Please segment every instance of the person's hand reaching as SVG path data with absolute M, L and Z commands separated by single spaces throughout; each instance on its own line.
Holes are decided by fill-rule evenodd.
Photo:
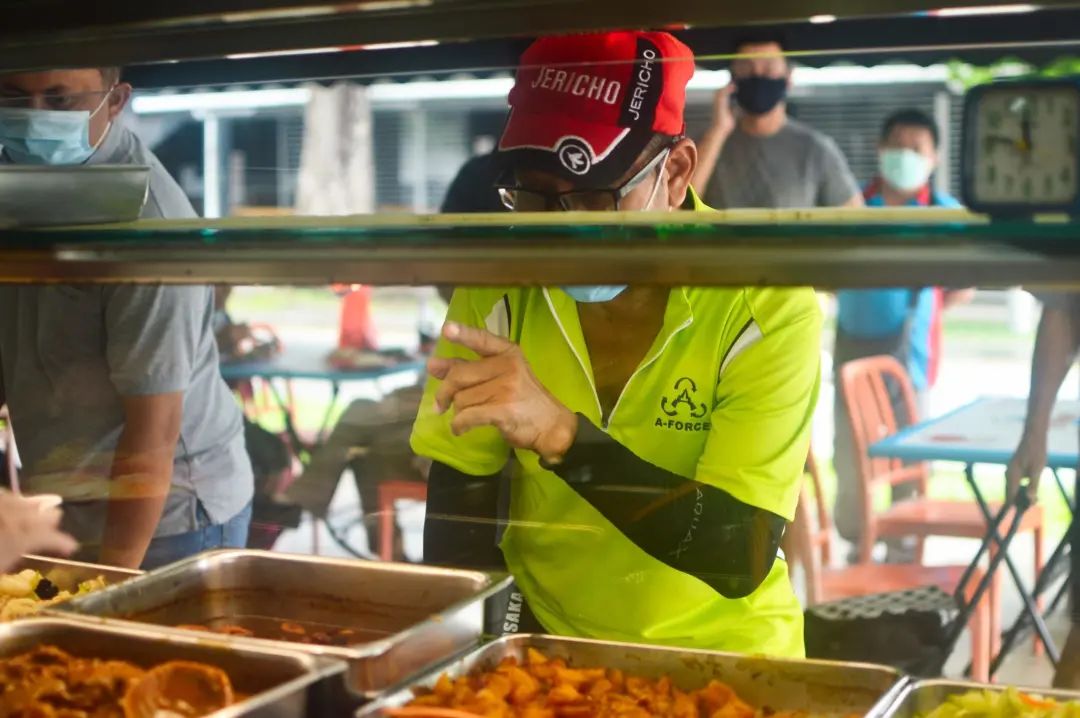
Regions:
M 443 338 L 478 353 L 477 360 L 433 358 L 428 362 L 428 374 L 443 382 L 434 396 L 438 413 L 455 410 L 450 429 L 458 436 L 480 426 L 494 426 L 512 447 L 533 450 L 548 462 L 557 463 L 570 447 L 577 433 L 577 416 L 559 401 L 539 382 L 517 344 L 483 330 L 450 322 L 443 327 Z
M 1006 470 L 1007 492 L 1007 498 L 1012 499 L 1023 486 L 1032 502 L 1036 501 L 1040 477 L 1046 465 L 1048 452 L 1046 431 L 1025 432 L 1017 449 L 1009 463 Z
M 718 90 L 714 96 L 712 124 L 712 130 L 718 133 L 725 138 L 729 136 L 735 127 L 735 117 L 731 100 L 735 87 L 735 83 L 731 83 L 725 87 Z
M 78 543 L 70 536 L 59 529 L 61 517 L 60 498 L 55 496 L 26 497 L 6 492 L 0 492 L 0 571 L 6 571 L 16 564 L 21 556 L 28 553 L 58 554 L 65 556 L 72 554 L 78 547 Z

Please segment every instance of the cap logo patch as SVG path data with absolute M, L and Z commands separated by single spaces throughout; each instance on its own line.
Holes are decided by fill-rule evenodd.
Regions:
M 560 143 L 557 151 L 557 155 L 560 162 L 567 170 L 576 175 L 584 175 L 588 173 L 592 166 L 591 152 L 583 142 L 575 138 L 565 138 Z
M 646 38 L 638 38 L 633 71 L 630 80 L 631 84 L 624 97 L 620 115 L 620 124 L 625 127 L 638 126 L 652 126 L 662 97 L 664 84 L 663 69 L 658 63 L 660 56 L 659 48 Z
M 647 47 L 641 54 L 643 60 L 636 69 L 632 94 L 627 113 L 633 115 L 635 121 L 640 119 L 640 110 L 645 99 L 652 79 L 653 67 L 653 62 L 658 54 L 652 49 Z
M 617 105 L 622 87 L 622 83 L 602 76 L 559 69 L 549 66 L 543 66 L 530 86 L 534 89 L 538 88 L 599 101 L 609 105 Z

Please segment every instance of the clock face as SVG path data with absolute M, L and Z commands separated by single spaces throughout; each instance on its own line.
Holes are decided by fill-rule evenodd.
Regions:
M 1080 186 L 1080 170 L 1077 144 L 1080 139 L 1080 85 L 1028 85 L 987 90 L 979 97 L 974 123 L 968 125 L 969 131 L 974 131 L 973 162 L 969 169 L 973 199 L 979 203 L 1022 205 L 1067 205 L 1075 202 Z

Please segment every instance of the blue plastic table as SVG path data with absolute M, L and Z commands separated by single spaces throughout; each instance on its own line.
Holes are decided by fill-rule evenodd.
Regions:
M 403 361 L 386 366 L 362 368 L 338 368 L 329 363 L 328 358 L 334 349 L 325 345 L 299 342 L 289 344 L 283 352 L 267 360 L 230 362 L 222 363 L 220 369 L 222 377 L 227 381 L 244 381 L 256 378 L 266 380 L 276 403 L 283 412 L 286 431 L 296 447 L 303 446 L 292 420 L 289 404 L 274 385 L 272 379 L 299 380 L 318 380 L 330 382 L 331 387 L 331 400 L 317 435 L 316 444 L 323 438 L 340 392 L 341 385 L 346 382 L 372 382 L 377 388 L 380 380 L 392 376 L 410 373 L 418 375 L 425 370 L 425 362 L 419 359 Z
M 873 444 L 869 451 L 871 456 L 897 458 L 907 462 L 928 461 L 955 461 L 970 465 L 979 464 L 1007 465 L 1020 441 L 1026 413 L 1026 398 L 983 397 L 940 417 L 921 422 Z M 1048 440 L 1048 466 L 1053 469 L 1075 468 L 1080 460 L 1080 433 L 1077 428 L 1080 417 L 1080 401 L 1058 401 L 1053 412 Z
M 1004 635 L 1001 650 L 990 668 L 993 673 L 1024 630 L 1029 618 L 1056 666 L 1058 654 L 1034 599 L 1047 589 L 1061 571 L 1068 537 L 1062 539 L 1039 577 L 1032 591 L 1027 590 L 1007 550 L 1011 534 L 1003 539 L 998 533 L 998 524 L 973 477 L 975 464 L 1008 465 L 1020 440 L 1026 413 L 1026 398 L 983 397 L 948 414 L 913 425 L 872 445 L 867 452 L 873 457 L 895 458 L 907 462 L 932 461 L 954 461 L 965 463 L 965 478 L 987 520 L 987 534 L 973 564 L 978 562 L 982 552 L 993 541 L 1000 546 L 999 556 L 1004 560 L 1024 602 L 1024 611 Z M 1073 503 L 1057 471 L 1062 468 L 1076 468 L 1080 462 L 1080 401 L 1058 401 L 1053 412 L 1048 437 L 1048 464 L 1068 505 L 1073 509 Z M 1066 583 L 1048 609 L 1052 611 L 1067 589 Z

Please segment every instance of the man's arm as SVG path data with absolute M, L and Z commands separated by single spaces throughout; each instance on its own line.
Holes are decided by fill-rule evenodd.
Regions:
M 1053 302 L 1045 304 L 1039 325 L 1033 354 L 1027 412 L 1021 441 L 1006 473 L 1009 496 L 1013 495 L 1025 477 L 1030 481 L 1030 492 L 1034 498 L 1040 475 L 1045 467 L 1047 458 L 1047 437 L 1052 410 L 1059 390 L 1080 348 L 1080 312 L 1077 307 L 1079 303 L 1074 297 L 1072 301 Z
M 783 517 L 741 501 L 720 488 L 664 470 L 635 455 L 632 451 L 579 415 L 575 441 L 560 463 L 548 466 L 642 550 L 675 569 L 699 578 L 727 598 L 742 598 L 753 592 L 770 572 L 787 522 Z
M 974 299 L 976 292 L 976 288 L 966 288 L 962 289 L 944 289 L 942 292 L 942 308 L 946 310 L 959 305 L 969 303 Z
M 865 206 L 865 201 L 863 195 L 857 192 L 857 193 L 851 196 L 842 206 L 851 208 L 849 207 L 857 208 Z
M 723 147 L 735 126 L 734 114 L 731 105 L 731 97 L 734 87 L 733 83 L 717 92 L 714 98 L 714 107 L 712 123 L 697 146 L 698 150 L 698 161 L 691 184 L 700 197 L 704 195 L 714 172 Z
M 113 386 L 123 401 L 125 420 L 113 462 L 107 519 L 102 548 L 102 561 L 135 567 L 139 564 L 158 523 L 172 476 L 174 457 L 181 428 L 184 394 L 189 386 L 196 361 L 214 340 L 211 326 L 212 292 L 207 286 L 178 287 L 119 285 L 104 288 L 106 340 L 105 350 Z
M 423 536 L 425 563 L 462 568 L 489 570 L 506 570 L 496 541 L 499 474 L 484 476 L 471 476 L 435 460 L 431 467 L 428 478 L 428 494 Z
M 849 167 L 846 157 L 832 139 L 824 136 L 819 136 L 821 171 L 817 200 L 818 207 L 861 207 L 865 205 L 862 193 Z
M 102 564 L 132 568 L 138 568 L 155 533 L 171 483 L 175 452 L 180 433 L 183 399 L 182 391 L 164 394 L 124 397 L 123 402 L 125 422 L 113 460 L 104 534 L 100 557 Z

